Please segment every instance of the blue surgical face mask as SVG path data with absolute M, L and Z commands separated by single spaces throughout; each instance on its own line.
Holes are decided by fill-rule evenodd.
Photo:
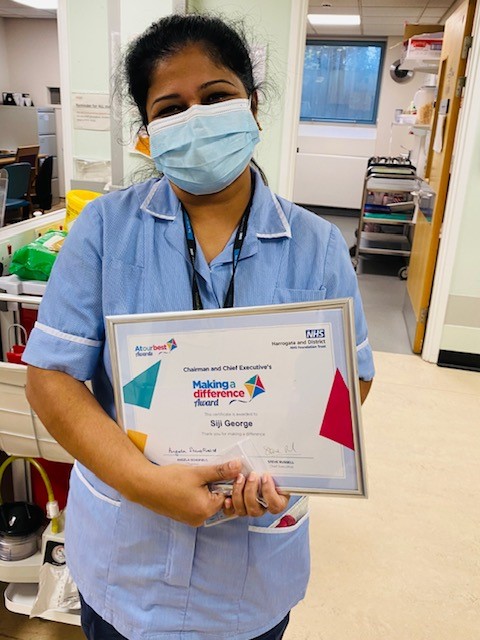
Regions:
M 150 138 L 150 152 L 157 168 L 174 184 L 185 191 L 197 195 L 217 193 L 233 183 L 247 167 L 252 157 L 255 146 L 259 140 L 258 126 L 253 116 L 248 99 L 236 99 L 210 105 L 194 105 L 184 112 L 156 120 L 147 125 Z

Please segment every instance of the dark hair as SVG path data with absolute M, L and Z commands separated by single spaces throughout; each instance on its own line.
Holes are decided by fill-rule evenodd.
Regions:
M 131 44 L 126 54 L 125 68 L 128 90 L 140 113 L 144 125 L 147 126 L 146 101 L 153 73 L 158 62 L 177 53 L 190 44 L 199 43 L 214 62 L 231 70 L 241 81 L 249 97 L 256 91 L 252 64 L 246 39 L 241 29 L 232 27 L 219 18 L 205 15 L 191 15 L 172 15 L 155 22 L 135 41 Z

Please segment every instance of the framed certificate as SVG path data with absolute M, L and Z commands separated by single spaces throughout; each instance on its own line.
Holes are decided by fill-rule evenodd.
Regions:
M 279 487 L 294 493 L 330 493 L 365 496 L 366 492 L 361 433 L 360 399 L 357 373 L 352 301 L 346 299 L 256 307 L 106 317 L 112 364 L 117 420 L 143 454 L 155 463 L 212 464 L 237 448 L 247 454 L 253 469 L 270 471 Z

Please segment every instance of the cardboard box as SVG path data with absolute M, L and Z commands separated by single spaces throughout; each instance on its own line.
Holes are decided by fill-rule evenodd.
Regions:
M 444 25 L 440 25 L 412 24 L 406 23 L 404 29 L 404 33 L 403 38 L 404 42 L 409 40 L 412 37 L 417 35 L 437 33 L 444 31 Z

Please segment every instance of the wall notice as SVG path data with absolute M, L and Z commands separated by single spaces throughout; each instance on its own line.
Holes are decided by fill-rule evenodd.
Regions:
M 108 131 L 110 128 L 110 117 L 111 113 L 110 104 L 110 98 L 109 94 L 86 93 L 72 93 L 73 125 L 75 129 L 87 130 Z

